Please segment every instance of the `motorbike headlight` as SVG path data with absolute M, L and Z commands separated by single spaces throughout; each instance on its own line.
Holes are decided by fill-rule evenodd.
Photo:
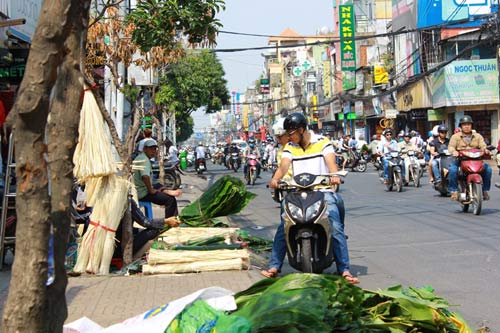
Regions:
M 302 210 L 297 206 L 291 203 L 288 203 L 287 206 L 291 216 L 294 219 L 301 220 L 303 217 Z
M 317 201 L 306 209 L 306 221 L 310 220 L 314 218 L 319 214 L 321 206 L 321 200 L 319 200 Z

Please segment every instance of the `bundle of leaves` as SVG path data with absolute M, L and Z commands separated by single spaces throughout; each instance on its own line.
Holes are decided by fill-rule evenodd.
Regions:
M 362 310 L 363 294 L 362 289 L 350 285 L 344 279 L 331 275 L 303 274 L 289 274 L 282 278 L 261 280 L 248 289 L 235 295 L 238 309 L 230 315 L 246 318 L 251 324 L 251 332 L 333 332 L 335 328 L 346 330 L 357 325 Z
M 184 223 L 193 227 L 206 227 L 223 226 L 215 218 L 239 213 L 256 195 L 246 190 L 246 186 L 243 181 L 230 175 L 226 175 L 218 180 L 211 186 L 196 200 L 186 207 L 180 212 L 179 219 Z
M 360 333 L 475 333 L 457 313 L 448 310 L 449 305 L 447 301 L 435 295 L 433 289 L 429 287 L 420 288 L 395 286 L 384 290 L 370 291 L 348 284 L 344 278 L 331 275 L 301 274 L 289 274 L 282 278 L 261 280 L 248 289 L 235 295 L 238 306 L 238 310 L 230 314 L 245 318 L 251 325 L 251 332 L 337 332 Z

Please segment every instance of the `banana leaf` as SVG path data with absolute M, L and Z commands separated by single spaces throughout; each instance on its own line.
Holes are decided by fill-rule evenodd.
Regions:
M 192 227 L 214 226 L 217 222 L 213 218 L 225 216 L 239 213 L 256 195 L 246 190 L 246 186 L 243 181 L 230 175 L 226 175 L 219 179 L 211 186 L 196 200 L 187 206 L 183 208 L 179 215 L 179 219 L 184 223 Z

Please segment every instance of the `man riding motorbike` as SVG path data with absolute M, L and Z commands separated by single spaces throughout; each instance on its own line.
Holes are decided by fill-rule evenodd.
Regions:
M 383 174 L 384 180 L 384 184 L 388 184 L 388 177 L 389 179 L 388 171 L 389 169 L 388 160 L 385 155 L 393 151 L 399 151 L 398 143 L 393 138 L 393 133 L 392 129 L 385 129 L 383 133 L 384 139 L 381 139 L 377 148 L 378 153 L 382 155 L 383 167 L 384 169 Z
M 459 124 L 461 131 L 453 135 L 450 140 L 448 147 L 449 152 L 455 157 L 459 156 L 459 151 L 467 149 L 478 149 L 483 150 L 486 155 L 490 155 L 490 151 L 486 148 L 487 146 L 482 135 L 472 130 L 473 121 L 471 117 L 466 115 L 460 119 Z M 458 175 L 459 161 L 458 159 L 450 166 L 449 173 L 449 189 L 451 193 L 451 200 L 457 201 L 459 197 L 458 188 Z M 484 169 L 482 173 L 483 183 L 483 200 L 489 200 L 489 192 L 491 184 L 492 170 L 490 166 L 486 163 L 484 163 Z
M 404 181 L 405 185 L 407 185 L 410 179 L 409 180 L 410 176 L 409 170 L 410 160 L 408 155 L 408 151 L 414 150 L 413 151 L 417 152 L 418 148 L 410 141 L 410 135 L 408 132 L 404 132 L 403 135 L 403 141 L 399 142 L 398 144 L 398 148 L 401 153 L 401 157 L 403 158 L 403 162 L 404 168 L 403 166 L 402 174 Z
M 441 175 L 439 168 L 439 152 L 447 148 L 450 140 L 445 136 L 447 136 L 448 128 L 444 125 L 440 125 L 438 128 L 438 137 L 433 140 L 430 144 L 430 149 L 431 159 L 429 163 L 431 172 L 430 177 L 433 181 L 436 187 L 439 187 L 442 180 Z
M 338 169 L 335 159 L 335 155 L 332 144 L 328 139 L 307 130 L 308 123 L 306 117 L 301 113 L 292 113 L 285 118 L 284 124 L 284 128 L 289 136 L 289 143 L 285 146 L 282 157 L 280 167 L 276 172 L 268 185 L 272 188 L 279 188 L 278 181 L 282 179 L 288 172 L 289 168 L 293 165 L 293 172 L 294 176 L 305 172 L 317 175 L 327 173 L 336 173 Z M 350 265 L 346 238 L 344 232 L 344 224 L 341 218 L 340 212 L 338 204 L 341 199 L 339 195 L 332 191 L 331 186 L 319 189 L 324 193 L 328 212 L 328 219 L 332 227 L 333 247 L 333 251 L 338 274 L 345 278 L 349 283 L 359 283 L 359 279 L 353 276 L 350 272 Z M 340 184 L 341 180 L 337 175 L 330 177 L 330 185 Z M 278 269 L 277 267 L 271 267 L 264 275 L 276 276 Z M 284 221 L 282 218 L 281 222 L 283 225 Z
M 244 149 L 243 154 L 244 159 L 245 157 L 245 163 L 243 169 L 243 174 L 246 175 L 248 170 L 248 165 L 247 160 L 248 156 L 252 154 L 256 156 L 257 166 L 257 178 L 260 178 L 261 167 L 260 158 L 261 156 L 259 150 L 256 146 L 256 142 L 254 138 L 250 138 L 249 140 L 248 138 L 248 146 Z

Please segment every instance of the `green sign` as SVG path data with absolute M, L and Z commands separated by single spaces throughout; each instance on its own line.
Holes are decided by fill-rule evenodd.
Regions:
M 0 67 L 0 78 L 17 78 L 22 79 L 25 71 L 25 66 L 24 64 L 22 65 L 13 66 L 5 67 Z
M 433 95 L 433 101 L 440 98 L 444 100 L 444 106 L 479 105 L 499 103 L 499 94 L 498 71 L 496 59 L 482 59 L 478 60 L 470 60 L 454 61 L 441 70 L 442 72 L 437 74 L 436 78 L 440 79 L 440 73 L 444 77 L 444 95 L 442 90 L 440 91 L 438 85 L 434 85 Z M 435 107 L 440 105 L 433 104 Z
M 356 88 L 356 76 L 354 71 L 349 71 L 345 72 L 342 72 L 342 87 L 343 91 L 351 90 Z
M 347 113 L 347 120 L 354 120 L 358 119 L 356 117 L 356 113 L 354 112 L 351 112 Z
M 338 120 L 344 120 L 344 114 L 342 113 L 338 113 L 337 116 L 338 116 Z
M 356 68 L 356 47 L 354 38 L 355 36 L 355 24 L 354 5 L 339 5 L 339 22 L 340 44 L 340 51 L 341 71 L 354 71 Z
M 430 109 L 428 110 L 427 111 L 427 120 L 430 121 L 442 121 L 446 120 L 447 116 L 447 113 L 445 109 L 436 110 L 434 109 Z

